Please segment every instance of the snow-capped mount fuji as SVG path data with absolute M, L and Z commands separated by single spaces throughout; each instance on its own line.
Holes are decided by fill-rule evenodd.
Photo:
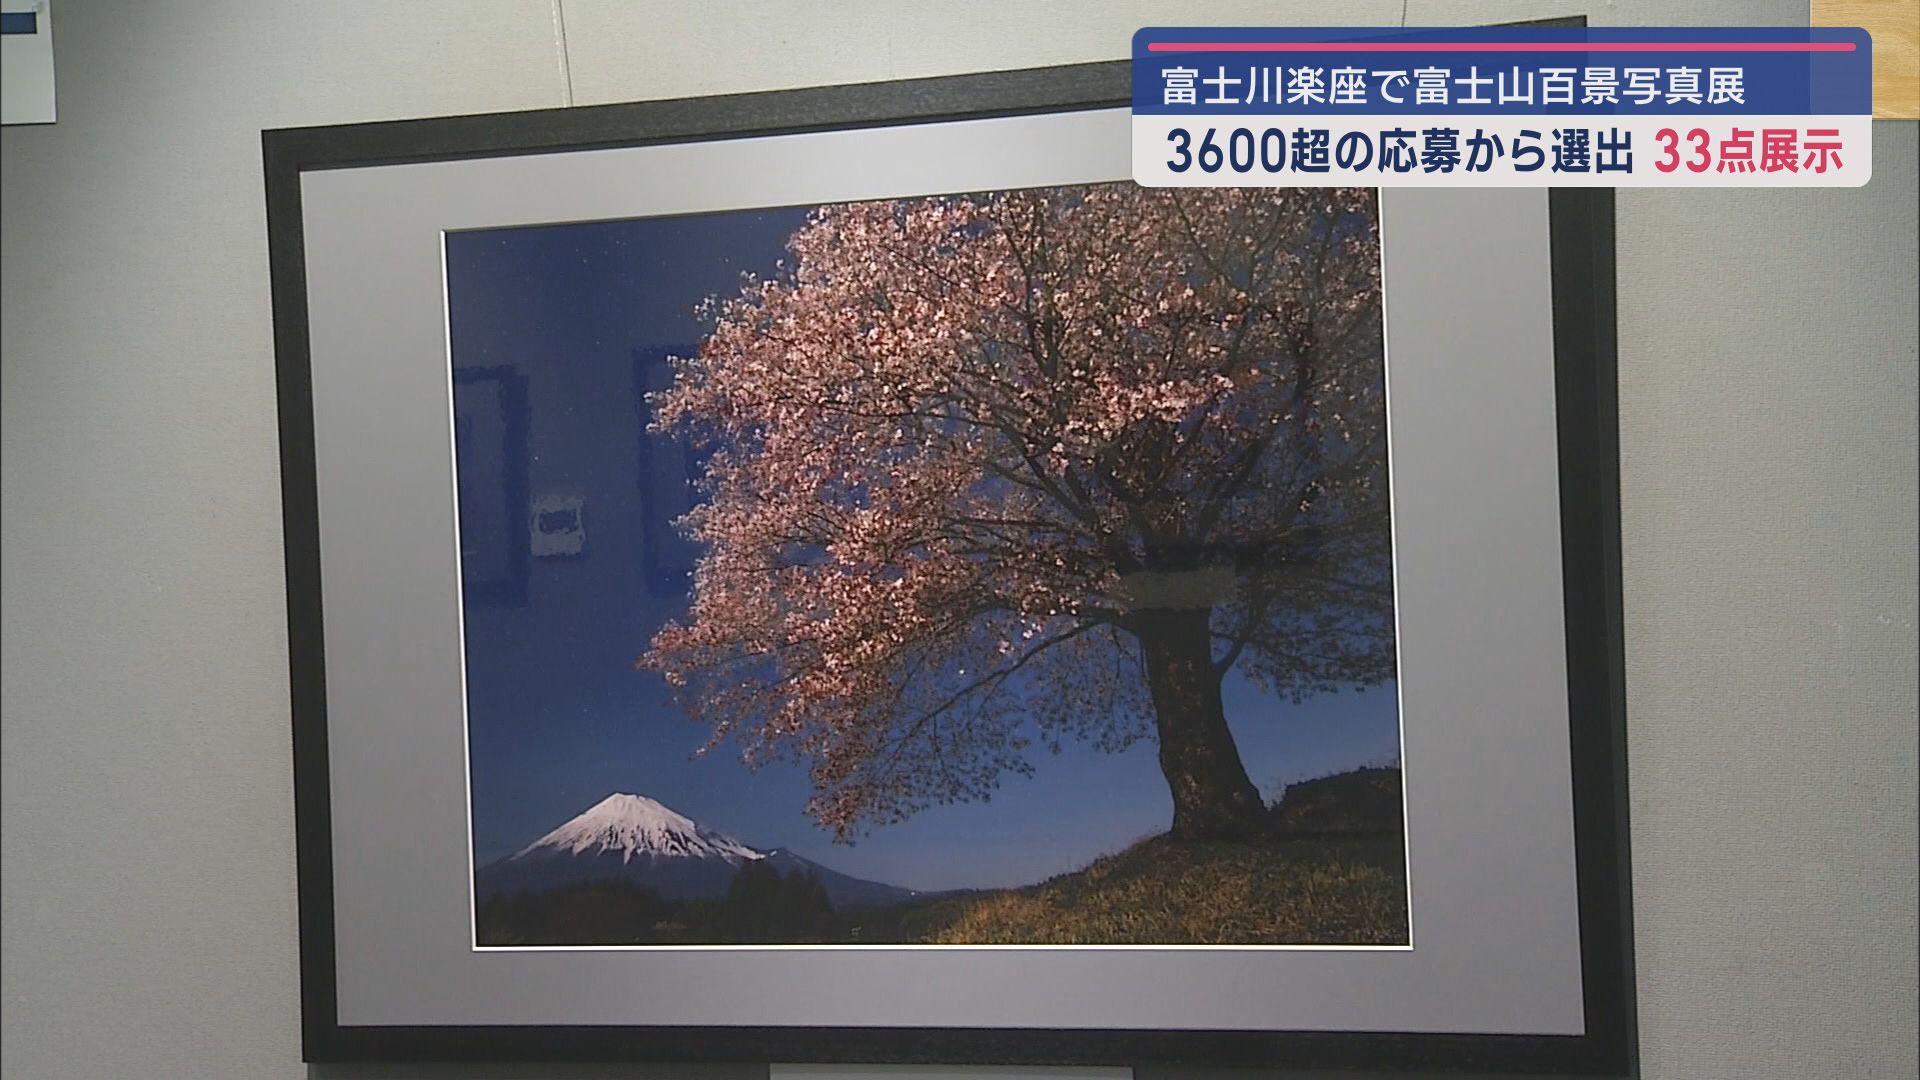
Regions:
M 760 851 L 724 833 L 705 827 L 649 797 L 616 792 L 512 855 L 478 870 L 475 888 L 481 899 L 516 892 L 536 892 L 598 880 L 627 880 L 650 887 L 665 897 L 679 899 L 723 896 L 740 866 L 763 860 L 783 874 L 811 873 L 819 880 L 836 906 L 870 906 L 896 903 L 916 895 L 914 891 L 846 876 L 783 849 Z
M 635 794 L 615 793 L 515 854 L 514 859 L 546 850 L 564 851 L 573 856 L 618 855 L 624 863 L 638 857 L 651 860 L 663 858 L 721 859 L 737 867 L 742 861 L 761 859 L 763 854 L 725 834 L 709 830 L 655 800 Z

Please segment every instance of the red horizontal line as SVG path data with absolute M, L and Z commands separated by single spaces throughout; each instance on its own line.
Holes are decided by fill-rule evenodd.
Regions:
M 1148 52 L 1592 52 L 1849 52 L 1857 50 L 1854 42 L 1430 42 L 1152 42 L 1147 45 Z

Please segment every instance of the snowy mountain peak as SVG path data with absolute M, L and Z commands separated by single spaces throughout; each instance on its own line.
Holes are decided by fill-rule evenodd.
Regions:
M 655 860 L 665 858 L 719 859 L 733 865 L 765 857 L 762 853 L 729 836 L 704 827 L 655 800 L 636 794 L 614 793 L 512 856 L 514 860 L 537 854 L 619 855 L 623 863 L 639 857 Z
M 655 800 L 638 794 L 614 793 L 516 853 L 476 871 L 476 894 L 482 899 L 505 895 L 538 893 L 590 882 L 622 880 L 640 884 L 671 900 L 725 897 L 740 867 L 751 862 L 767 866 L 783 876 L 808 875 L 820 881 L 832 903 L 839 906 L 886 906 L 916 896 L 911 890 L 857 878 L 826 868 L 786 849 L 758 850 L 732 837 L 703 826 Z

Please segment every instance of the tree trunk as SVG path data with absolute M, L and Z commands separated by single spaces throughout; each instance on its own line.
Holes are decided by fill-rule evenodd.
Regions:
M 1160 763 L 1171 791 L 1174 808 L 1172 835 L 1179 839 L 1238 839 L 1264 830 L 1264 808 L 1257 790 L 1249 779 L 1224 716 L 1220 676 L 1213 666 L 1209 609 L 1160 610 L 1147 616 L 1137 628 L 1142 645 L 1148 683 L 1155 710 Z

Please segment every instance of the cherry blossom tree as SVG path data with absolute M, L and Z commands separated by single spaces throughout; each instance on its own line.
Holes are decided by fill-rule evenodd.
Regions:
M 658 423 L 706 442 L 705 499 L 683 522 L 703 547 L 688 615 L 660 630 L 637 666 L 661 673 L 717 744 L 735 739 L 750 765 L 781 757 L 806 763 L 816 790 L 808 811 L 843 838 L 936 803 L 987 797 L 1004 773 L 1031 773 L 1031 753 L 1077 738 L 1110 750 L 1155 737 L 1179 838 L 1235 837 L 1259 829 L 1262 809 L 1224 715 L 1222 681 L 1233 670 L 1286 700 L 1379 682 L 1393 674 L 1378 238 L 1372 193 L 1358 190 L 1152 190 L 1121 184 L 824 206 L 790 239 L 790 263 L 709 308 L 714 330 L 656 400 Z

